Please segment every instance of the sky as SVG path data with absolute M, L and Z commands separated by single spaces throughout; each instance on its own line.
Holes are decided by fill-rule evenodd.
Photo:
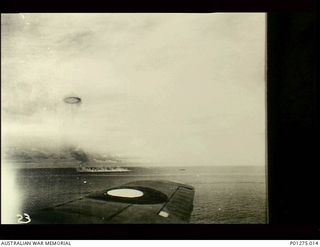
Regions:
M 2 145 L 7 146 L 21 145 L 38 147 L 72 145 L 87 151 L 127 157 L 147 165 L 256 165 L 261 166 L 265 165 L 265 24 L 264 13 L 190 14 L 34 14 L 1 14 L 1 56 L 2 76 L 1 87 Z M 68 105 L 62 100 L 69 96 L 81 97 L 82 102 L 78 105 Z

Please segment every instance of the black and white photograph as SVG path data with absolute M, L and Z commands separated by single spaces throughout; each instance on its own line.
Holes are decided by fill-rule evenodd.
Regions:
M 266 90 L 266 13 L 32 13 L 1 14 L 1 224 L 251 224 L 268 224 Z

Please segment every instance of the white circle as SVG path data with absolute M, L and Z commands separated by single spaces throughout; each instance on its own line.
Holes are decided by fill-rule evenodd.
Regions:
M 135 189 L 115 189 L 107 192 L 108 195 L 119 197 L 130 198 L 134 198 L 143 196 L 143 192 Z

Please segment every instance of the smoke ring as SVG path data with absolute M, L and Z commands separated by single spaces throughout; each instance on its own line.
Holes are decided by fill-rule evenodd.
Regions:
M 81 99 L 82 98 L 78 97 L 70 96 L 72 97 L 68 97 L 64 98 L 64 102 L 70 104 L 76 104 L 81 103 Z

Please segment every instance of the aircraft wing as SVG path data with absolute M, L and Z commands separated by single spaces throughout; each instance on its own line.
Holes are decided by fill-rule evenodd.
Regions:
M 29 214 L 34 224 L 118 224 L 161 223 L 188 223 L 193 209 L 194 188 L 188 185 L 167 181 L 160 181 L 147 180 L 143 181 L 136 181 L 102 191 L 94 192 L 84 197 L 48 208 L 37 211 Z

